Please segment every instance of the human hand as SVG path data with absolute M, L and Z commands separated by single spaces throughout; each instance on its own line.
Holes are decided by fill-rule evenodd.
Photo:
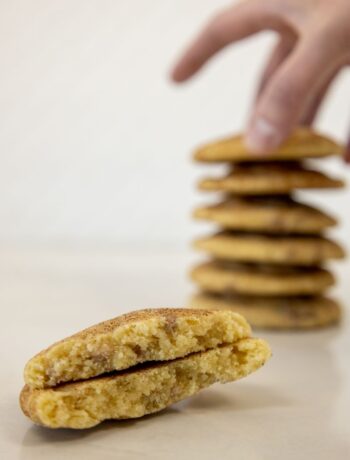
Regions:
M 172 73 L 173 80 L 177 82 L 185 81 L 193 75 L 213 56 L 228 45 L 265 30 L 275 30 L 279 35 L 279 41 L 267 64 L 261 80 L 253 110 L 246 133 L 246 144 L 253 152 L 262 154 L 277 147 L 290 133 L 297 124 L 312 124 L 324 97 L 332 82 L 343 67 L 350 65 L 350 0 L 246 0 L 232 6 L 221 12 L 210 21 L 180 59 Z M 344 158 L 350 163 L 350 141 Z

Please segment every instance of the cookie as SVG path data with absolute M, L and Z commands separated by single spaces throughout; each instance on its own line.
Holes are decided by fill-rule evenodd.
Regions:
M 268 263 L 276 264 L 299 265 L 318 265 L 324 261 L 330 259 L 341 259 L 345 255 L 343 249 L 336 243 L 329 239 L 319 236 L 284 236 L 224 231 L 208 237 L 199 239 L 194 243 L 195 248 L 205 251 L 217 258 L 236 261 Z
M 334 218 L 315 208 L 304 204 L 299 203 L 287 198 L 275 198 L 269 197 L 259 198 L 233 197 L 218 204 L 199 208 L 195 210 L 193 216 L 198 219 L 204 219 L 218 224 L 222 227 L 228 229 L 248 231 L 261 231 L 271 233 L 296 233 L 309 234 L 318 233 L 327 228 L 333 226 L 337 223 Z
M 125 369 L 144 362 L 155 361 L 172 360 L 189 354 L 233 342 L 248 336 L 250 332 L 249 325 L 241 316 L 226 312 L 217 313 L 186 309 L 147 309 L 129 313 L 91 327 L 54 344 L 31 359 L 25 367 L 24 375 L 25 383 L 34 388 L 52 387 L 61 383 L 91 378 L 108 372 Z
M 335 283 L 335 279 L 331 273 L 324 269 L 315 267 L 305 268 L 294 268 L 286 266 L 248 264 L 217 260 L 201 264 L 194 268 L 191 273 L 192 278 L 202 290 L 215 293 L 233 293 L 249 295 L 283 296 L 304 295 L 308 295 L 320 293 Z
M 237 195 L 265 195 L 286 194 L 294 190 L 303 189 L 332 189 L 344 187 L 344 182 L 340 180 L 333 178 L 321 172 L 302 167 L 297 163 L 293 162 L 288 164 L 274 163 L 257 163 L 237 165 L 227 176 L 216 178 L 203 178 L 198 185 L 198 189 L 206 191 L 219 191 Z
M 259 155 L 259 161 L 270 161 L 277 160 L 281 161 L 308 158 L 316 158 L 342 154 L 343 148 L 330 138 L 316 133 L 310 129 L 305 127 L 299 127 L 277 150 L 273 151 L 268 155 Z M 198 149 L 194 155 L 195 160 L 202 162 L 230 162 L 255 161 L 257 157 L 247 149 L 242 135 L 226 138 L 208 144 Z
M 80 429 L 92 427 L 107 419 L 124 419 L 141 417 L 161 410 L 196 393 L 201 390 L 217 382 L 225 383 L 242 378 L 260 368 L 270 357 L 270 349 L 265 341 L 252 338 L 244 338 L 233 344 L 224 345 L 210 350 L 194 353 L 182 358 L 162 363 L 143 365 L 130 370 L 116 372 L 112 374 L 74 383 L 66 383 L 55 388 L 35 389 L 25 385 L 20 397 L 20 404 L 25 414 L 36 423 L 52 428 L 71 428 Z
M 324 327 L 337 323 L 341 318 L 341 310 L 337 302 L 324 296 L 304 297 L 274 297 L 270 298 L 266 297 L 238 296 L 219 296 L 203 293 L 193 297 L 190 303 L 192 308 L 219 309 L 228 310 L 243 314 L 253 327 L 259 328 L 276 329 L 304 329 Z

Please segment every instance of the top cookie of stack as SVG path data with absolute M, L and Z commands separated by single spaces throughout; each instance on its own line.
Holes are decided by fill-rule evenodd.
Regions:
M 326 157 L 334 155 L 341 155 L 343 150 L 341 146 L 331 139 L 322 135 L 316 133 L 310 129 L 305 127 L 298 127 L 292 135 L 276 150 L 268 155 L 260 156 L 258 161 L 263 161 L 270 162 L 276 160 L 281 161 L 298 160 L 306 158 L 315 158 Z M 241 135 L 236 136 L 231 137 L 215 142 L 203 146 L 196 151 L 194 155 L 195 160 L 202 162 L 246 162 L 244 161 L 253 162 L 258 158 L 249 152 Z
M 344 187 L 344 182 L 309 168 L 305 160 L 342 154 L 342 147 L 329 138 L 318 134 L 307 128 L 301 127 L 278 149 L 268 155 L 256 157 L 248 151 L 241 136 L 231 137 L 202 147 L 196 151 L 194 156 L 197 161 L 208 163 L 228 163 L 231 168 L 225 177 L 203 179 L 199 183 L 199 190 L 224 192 L 225 196 L 221 203 L 196 209 L 193 217 L 217 223 L 225 231 L 196 241 L 194 246 L 209 253 L 215 259 L 210 263 L 201 264 L 192 271 L 192 278 L 204 292 L 193 299 L 192 305 L 207 308 L 232 308 L 245 314 L 250 322 L 255 326 L 284 328 L 289 327 L 300 328 L 321 326 L 337 321 L 340 316 L 339 306 L 332 300 L 323 296 L 323 291 L 335 282 L 330 272 L 321 267 L 328 259 L 338 259 L 344 257 L 344 251 L 338 244 L 322 235 L 323 231 L 336 224 L 336 220 L 321 210 L 293 200 L 292 192 L 301 189 L 331 189 Z

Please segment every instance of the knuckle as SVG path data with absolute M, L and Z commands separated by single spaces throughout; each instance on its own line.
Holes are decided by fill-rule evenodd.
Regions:
M 342 56 L 347 52 L 349 52 L 350 42 L 350 28 L 347 22 L 338 18 L 336 22 L 331 18 L 327 23 L 323 25 L 322 29 L 318 28 L 314 33 L 313 37 L 315 46 L 331 59 L 335 59 Z
M 325 34 L 330 42 L 334 41 L 338 44 L 349 47 L 350 43 L 350 35 L 349 18 L 349 14 L 340 15 L 339 12 L 335 12 L 335 13 L 331 15 L 328 22 L 328 26 L 325 31 L 324 36 Z M 350 13 L 350 8 L 348 5 L 348 10 Z
M 207 34 L 209 41 L 217 45 L 221 45 L 224 41 L 224 33 L 223 14 L 221 13 L 212 18 L 207 27 Z
M 271 98 L 273 104 L 286 109 L 290 110 L 297 107 L 305 96 L 302 83 L 295 79 L 293 80 L 287 80 L 275 83 L 272 89 L 272 93 Z
M 341 55 L 346 54 L 350 54 L 350 27 L 340 27 L 337 32 L 334 36 L 335 45 L 340 53 Z

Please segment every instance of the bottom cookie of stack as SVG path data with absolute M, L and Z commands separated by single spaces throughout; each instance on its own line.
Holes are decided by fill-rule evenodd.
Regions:
M 339 304 L 335 301 L 327 297 L 323 296 L 275 297 L 245 296 L 232 294 L 220 295 L 203 292 L 192 297 L 189 307 L 193 308 L 221 310 L 219 309 L 235 311 L 245 316 L 247 320 L 253 327 L 271 329 L 299 329 L 318 328 L 338 323 L 341 318 L 341 310 Z

